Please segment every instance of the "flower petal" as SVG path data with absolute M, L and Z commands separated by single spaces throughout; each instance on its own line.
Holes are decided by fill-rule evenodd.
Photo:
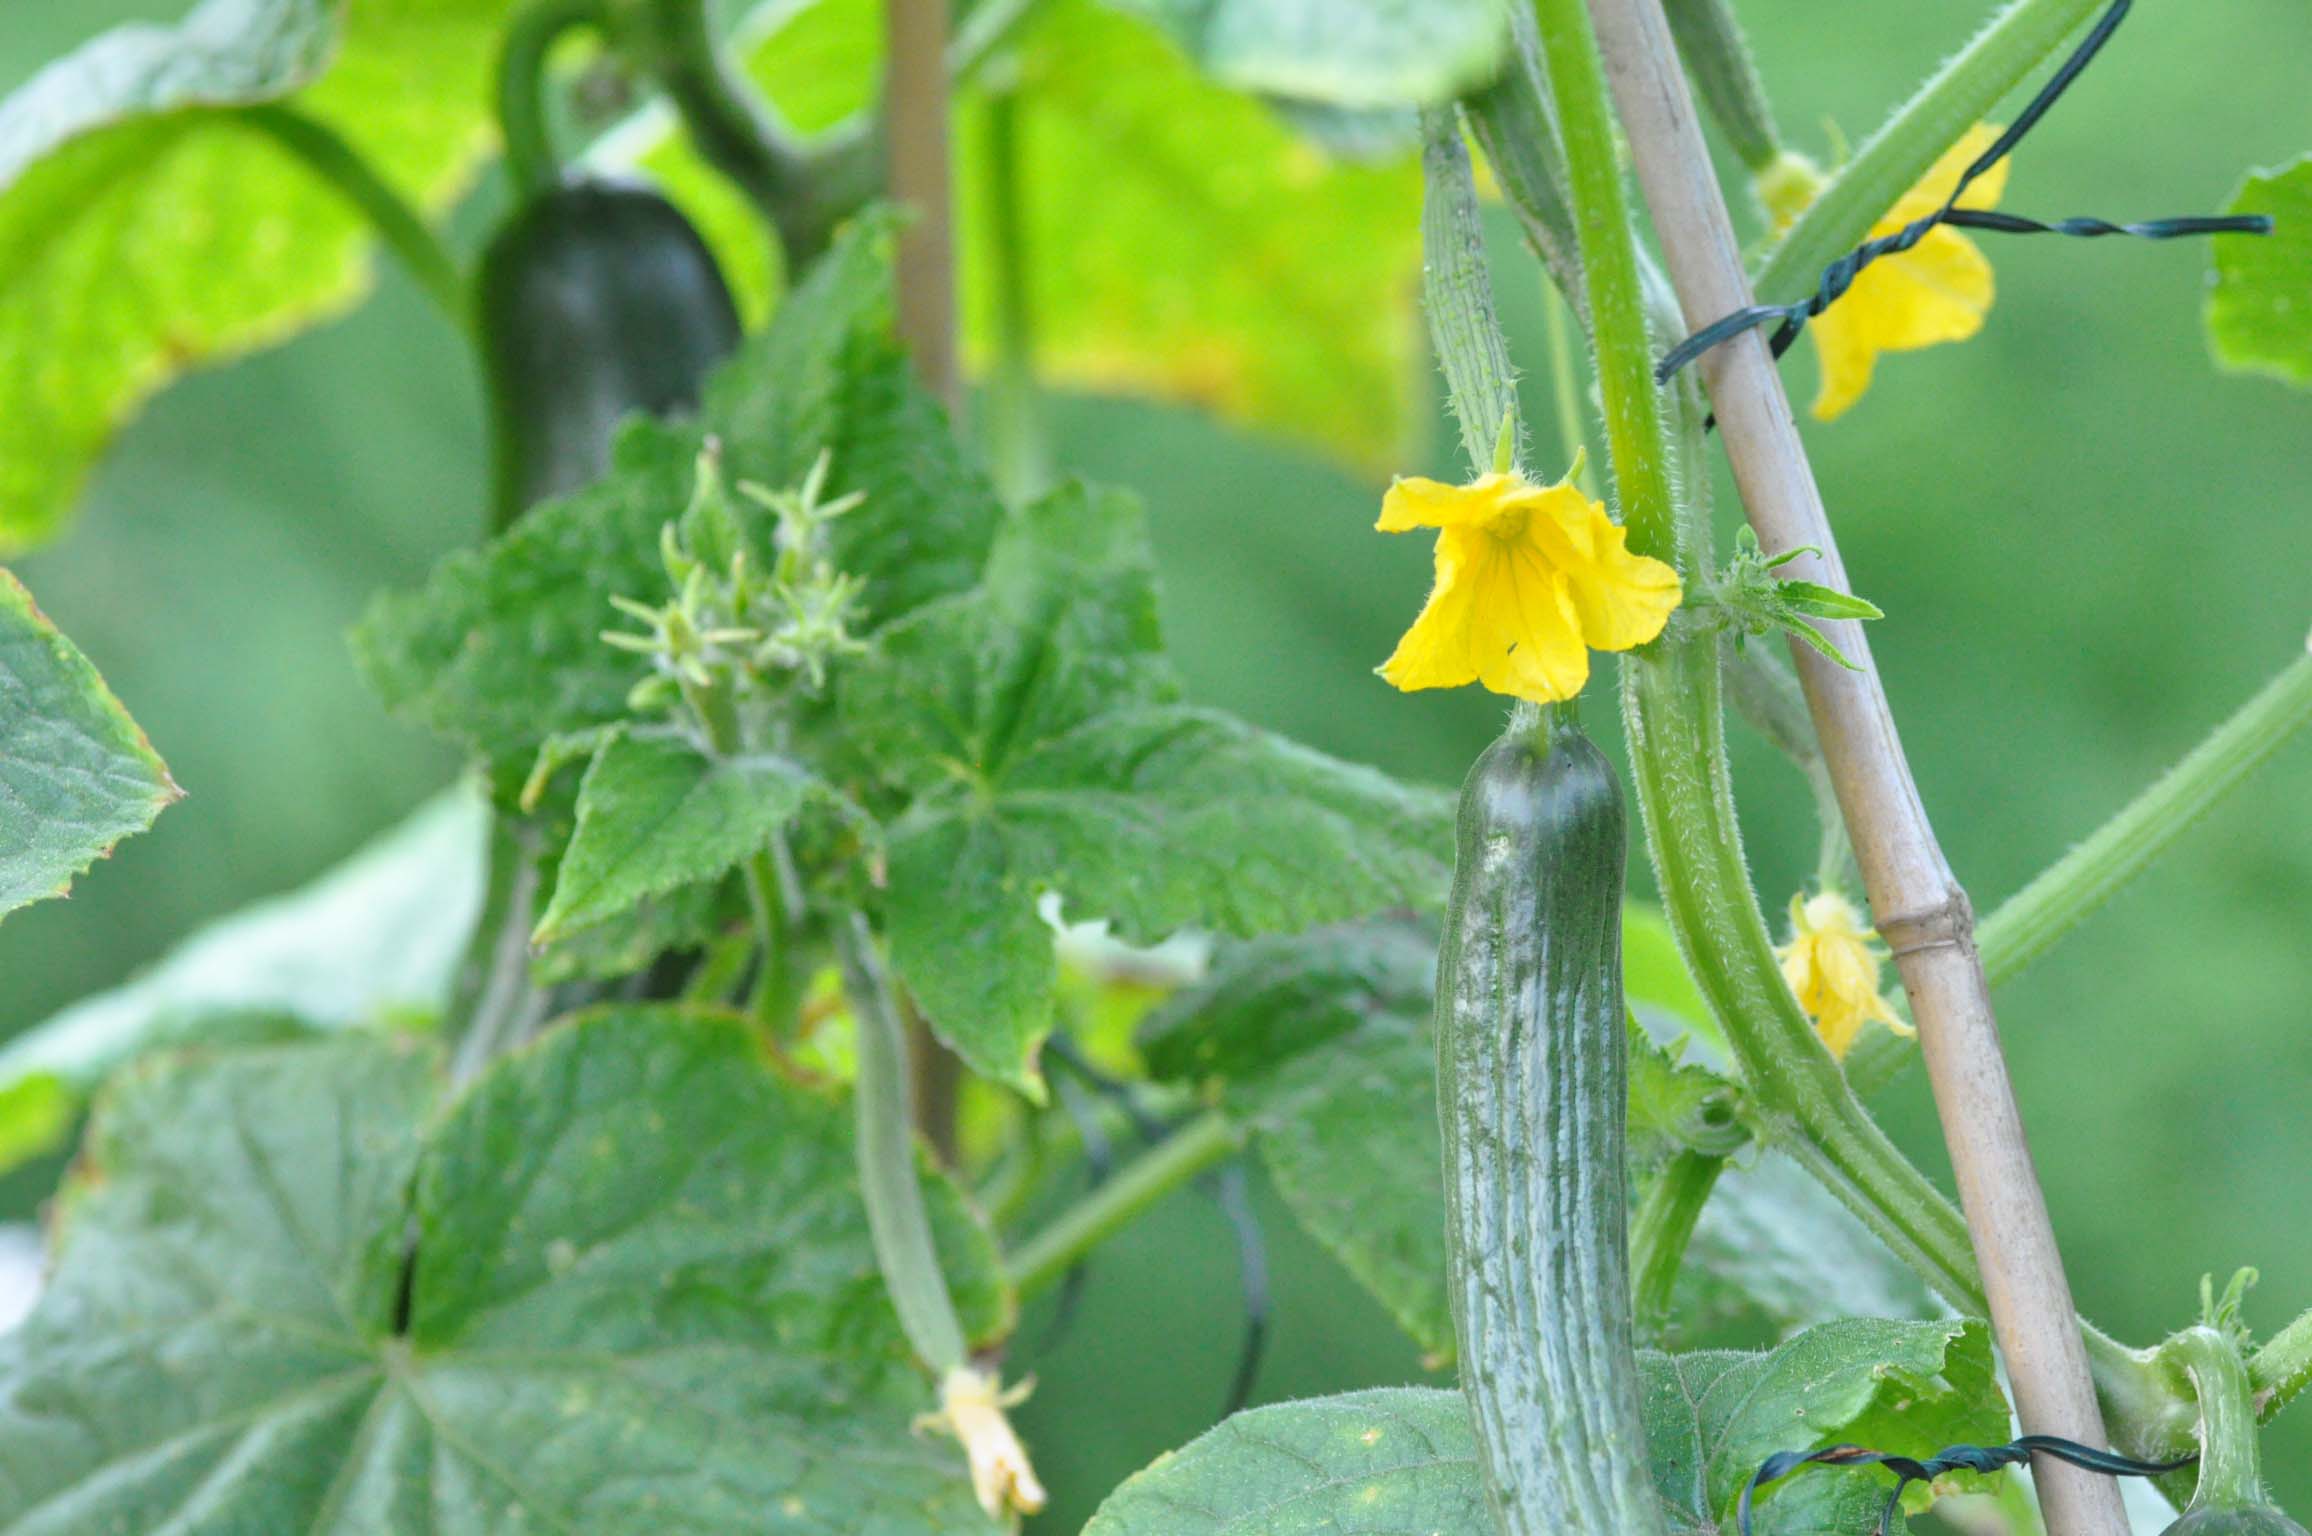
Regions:
M 1980 122 L 1963 134 L 1895 204 L 1870 232 L 1874 237 L 1890 233 L 1943 207 L 1964 171 L 1996 141 L 2002 128 Z M 1969 186 L 1959 206 L 1973 208 L 1993 207 L 2004 189 L 2009 161 L 2004 159 Z
M 1383 679 L 1403 691 L 1459 686 L 1480 677 L 1475 641 L 1481 624 L 1482 566 L 1498 558 L 1498 542 L 1481 532 L 1450 526 L 1440 533 L 1434 560 L 1435 579 L 1432 591 L 1419 615 L 1380 670 Z
M 1520 541 L 1489 564 L 1480 603 L 1483 622 L 1492 632 L 1477 636 L 1479 679 L 1490 691 L 1542 704 L 1576 696 L 1589 678 L 1589 659 L 1563 577 L 1530 545 Z
M 1534 495 L 1536 488 L 1516 474 L 1488 474 L 1463 487 L 1420 477 L 1400 477 L 1389 486 L 1376 527 L 1381 532 L 1404 532 L 1419 527 L 1451 528 L 1482 524 L 1498 516 L 1508 506 Z
M 1954 230 L 1939 228 L 1930 231 L 1913 250 L 1881 259 L 1863 270 L 1847 293 L 1812 323 L 1821 362 L 1821 380 L 1813 411 L 1817 419 L 1830 420 L 1853 404 L 1870 382 L 1877 354 L 1966 339 L 1979 331 L 1996 292 L 1991 263 L 1972 242 Z
M 1566 495 L 1537 511 L 1527 531 L 1532 542 L 1560 573 L 1583 640 L 1595 650 L 1625 651 L 1656 638 L 1681 600 L 1682 587 L 1675 569 L 1662 561 L 1628 551 L 1626 529 L 1613 523 L 1602 505 L 1565 486 Z

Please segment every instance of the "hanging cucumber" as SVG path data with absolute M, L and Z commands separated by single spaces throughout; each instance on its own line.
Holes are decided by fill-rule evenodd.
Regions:
M 704 375 L 734 349 L 741 333 L 734 303 L 714 258 L 694 229 L 670 203 L 648 188 L 582 179 L 551 186 L 528 201 L 492 240 L 480 264 L 480 314 L 492 409 L 494 519 L 501 529 L 535 501 L 585 486 L 606 472 L 613 429 L 630 413 L 666 414 L 695 406 Z
M 1488 1496 L 1506 1536 L 1660 1536 L 1663 1528 L 1647 1465 L 1632 1334 L 1625 1205 L 1626 1043 L 1620 948 L 1626 829 L 1620 791 L 1610 766 L 1577 728 L 1536 723 L 1529 708 L 1474 764 L 1461 796 L 1455 878 L 1439 962 L 1436 1017 L 1453 1301 L 1464 1389 L 1471 1408 Z
M 2253 1385 L 2235 1343 L 2220 1328 L 2204 1323 L 2170 1337 L 2159 1353 L 2187 1379 L 2198 1406 L 2199 1461 L 2191 1505 L 2163 1536 L 2306 1536 L 2304 1528 L 2270 1502 L 2259 1468 L 2259 1428 Z

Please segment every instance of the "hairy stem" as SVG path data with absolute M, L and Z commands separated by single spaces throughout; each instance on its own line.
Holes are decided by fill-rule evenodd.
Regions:
M 2259 1418 L 2268 1421 L 2312 1383 L 2312 1311 L 2307 1311 L 2267 1340 L 2248 1361 L 2255 1392 L 2255 1403 Z
M 1480 474 L 1491 467 L 1505 439 L 1513 464 L 1521 458 L 1522 436 L 1514 378 L 1495 311 L 1472 170 L 1455 113 L 1435 107 L 1422 113 L 1424 189 L 1422 221 L 1424 268 L 1422 296 L 1432 342 L 1470 465 Z
M 878 1263 L 908 1339 L 918 1359 L 941 1378 L 967 1363 L 968 1349 L 935 1249 L 922 1189 L 909 1098 L 906 1030 L 864 917 L 852 911 L 836 922 L 837 951 L 857 1031 L 855 1109 L 859 1175 Z
M 1660 1338 L 1670 1314 L 1675 1288 L 1695 1226 L 1727 1161 L 1724 1156 L 1685 1150 L 1655 1174 L 1629 1229 L 1635 1322 L 1640 1340 Z
M 1678 49 L 1722 135 L 1748 169 L 1755 173 L 1772 164 L 1780 151 L 1779 136 L 1764 87 L 1729 0 L 1666 0 L 1666 9 Z
M 1056 1284 L 1093 1249 L 1126 1227 L 1159 1201 L 1242 1149 L 1245 1133 L 1218 1112 L 1210 1112 L 1192 1120 L 1126 1166 L 1042 1230 L 1029 1237 L 1012 1253 L 1009 1267 L 1019 1294 L 1025 1299 Z
M 1803 214 L 1769 255 L 1757 279 L 1756 291 L 1776 300 L 1794 299 L 1813 287 L 1823 267 L 1861 242 L 1871 227 L 1957 139 L 2106 4 L 2108 0 L 2014 0 L 1881 127 Z M 1714 313 L 1695 322 L 1697 326 L 1718 317 Z
M 272 139 L 330 184 L 359 211 L 423 293 L 463 337 L 473 339 L 472 303 L 459 264 L 414 207 L 377 173 L 376 169 L 332 128 L 286 105 L 262 104 L 238 108 L 238 119 Z
M 2160 1357 L 2187 1376 L 2197 1402 L 2198 1480 L 2190 1509 L 2233 1509 L 2264 1503 L 2266 1496 L 2259 1473 L 2258 1422 L 2250 1376 L 2231 1340 L 2214 1327 L 2202 1325 L 2183 1330 L 2161 1346 Z
M 1972 933 L 1971 910 L 1929 826 L 1859 624 L 1844 623 L 1832 639 L 1855 663 L 1849 671 L 1808 650 L 1795 657 L 1880 933 L 1893 949 L 1915 1012 L 1994 1327 L 2004 1348 L 2024 1429 L 2101 1444 L 2105 1435 L 2086 1350 L 2007 1074 Z M 1750 300 L 1731 223 L 1708 159 L 1659 0 L 1590 0 L 1636 166 L 1687 322 L 1698 327 Z M 1702 371 L 1750 521 L 1770 554 L 1811 546 L 1822 552 L 1796 574 L 1849 591 L 1822 502 L 1764 340 L 1752 334 L 1703 358 Z M 2040 1458 L 2039 1486 L 2051 1536 L 2124 1536 L 2126 1519 L 2113 1484 Z M 1544 0 L 1576 10 L 1575 0 Z M 1839 1100 L 1854 1105 L 1841 1080 Z

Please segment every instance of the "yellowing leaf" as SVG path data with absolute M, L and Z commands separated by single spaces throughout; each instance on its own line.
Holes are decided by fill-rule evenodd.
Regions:
M 0 358 L 0 550 L 25 548 L 59 532 L 83 479 L 115 430 L 152 394 L 185 369 L 275 342 L 354 302 L 368 287 L 368 228 L 351 204 L 262 128 L 245 109 L 282 100 L 336 131 L 402 193 L 430 206 L 453 192 L 487 138 L 488 73 L 504 0 L 205 0 L 176 27 L 119 27 L 53 64 L 0 106 Z

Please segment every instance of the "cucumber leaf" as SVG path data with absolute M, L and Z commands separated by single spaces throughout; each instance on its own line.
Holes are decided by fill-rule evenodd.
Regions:
M 619 916 L 650 899 L 718 878 L 761 849 L 825 786 L 794 762 L 763 755 L 716 761 L 676 734 L 618 734 L 598 750 L 580 785 L 574 830 L 560 860 L 552 898 L 534 936 L 534 943 L 548 944 L 570 931 Z
M 84 655 L 48 621 L 15 575 L 0 568 L 0 916 L 42 898 L 63 895 L 72 880 L 123 838 L 143 830 L 181 793 L 145 737 Z
M 2262 213 L 2274 218 L 2274 232 L 2265 236 L 2217 236 L 2213 242 L 2213 279 L 2206 305 L 2206 321 L 2214 356 L 2225 369 L 2269 375 L 2302 387 L 2312 387 L 2312 154 L 2285 167 L 2249 174 L 2223 211 L 2227 213 Z
M 927 607 L 884 632 L 875 658 L 840 689 L 840 718 L 882 777 L 913 792 L 891 824 L 888 923 L 895 961 L 937 1031 L 980 1073 L 1040 1094 L 1034 1054 L 1051 1025 L 1056 962 L 1035 901 L 1055 889 L 1070 920 L 1108 919 L 1124 941 L 1147 943 L 1190 925 L 1244 935 L 1300 928 L 1397 905 L 1434 903 L 1444 888 L 1450 838 L 1446 798 L 1325 757 L 1217 713 L 1184 707 L 1157 647 L 1155 596 L 1139 506 L 1129 497 L 1069 484 L 1010 518 L 977 593 Z
M 1371 1390 L 1253 1409 L 1235 1415 L 1176 1453 L 1170 1453 L 1117 1488 L 1087 1525 L 1082 1536 L 1295 1536 L 1299 1533 L 1342 1531 L 1368 1536 L 1486 1536 L 1496 1529 L 1479 1482 L 1466 1405 L 1460 1393 L 1419 1387 Z
M 261 127 L 247 109 L 283 101 L 343 137 L 393 188 L 427 208 L 447 202 L 487 145 L 488 74 L 505 0 L 206 0 L 173 26 L 120 26 L 52 64 L 0 105 L 0 355 L 18 360 L 0 374 L 0 550 L 27 547 L 59 532 L 82 480 L 110 437 L 149 395 L 185 369 L 272 343 L 349 306 L 367 290 L 369 228 L 350 202 Z
M 54 1282 L 0 1358 L 0 1502 L 26 1531 L 218 1529 L 468 1536 L 523 1528 L 599 1536 L 649 1529 L 986 1531 L 955 1447 L 910 1434 L 910 1415 L 929 1399 L 877 1277 L 842 1106 L 785 1082 L 763 1064 L 736 1023 L 641 1008 L 585 1016 L 497 1066 L 448 1104 L 423 1051 L 366 1036 L 149 1065 L 125 1077 L 100 1109 L 82 1171 L 69 1186 Z M 989 1238 L 943 1179 L 928 1190 L 958 1299 L 979 1337 L 1002 1331 L 1010 1311 Z
M 1638 1354 L 1650 1463 L 1670 1528 L 1680 1536 L 1731 1530 L 1734 1499 L 1768 1454 L 1843 1440 L 1924 1457 L 1953 1442 L 1989 1443 L 2006 1439 L 2007 1409 L 1992 1372 L 1987 1332 L 1979 1322 L 1911 1323 L 1853 1319 L 1808 1331 L 1771 1353 Z M 1483 1496 L 1466 1402 L 1460 1392 L 1402 1388 L 1360 1392 L 1242 1412 L 1119 1486 L 1086 1527 L 1085 1536 L 1280 1536 L 1337 1529 L 1383 1536 L 1484 1536 L 1496 1528 Z M 1768 1490 L 1755 1509 L 1758 1536 L 1803 1536 L 1870 1529 L 1889 1483 L 1885 1472 L 1813 1467 Z M 1919 1508 L 1937 1492 L 1977 1488 L 1983 1481 L 1964 1475 L 1935 1490 L 1916 1489 Z

